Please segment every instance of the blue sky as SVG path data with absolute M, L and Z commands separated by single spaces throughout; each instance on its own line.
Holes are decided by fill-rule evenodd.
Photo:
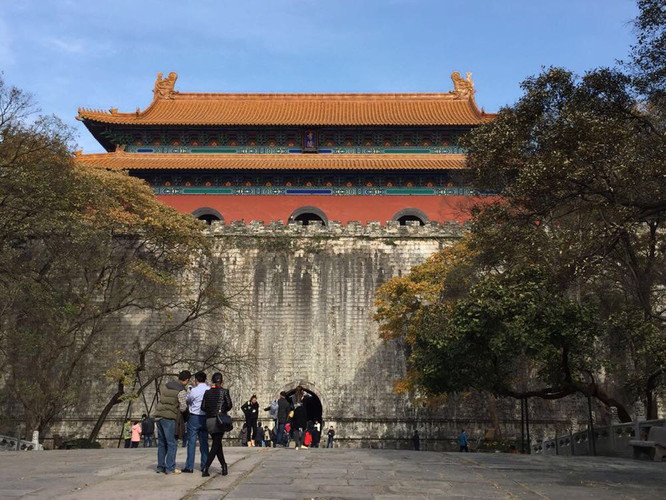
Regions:
M 538 73 L 542 66 L 564 66 L 578 73 L 625 58 L 633 39 L 631 23 L 638 11 L 633 0 L 179 0 L 0 0 L 0 67 L 7 82 L 33 93 L 44 112 L 56 114 L 78 130 L 78 141 L 86 153 L 103 150 L 75 118 L 78 106 L 129 111 L 148 106 L 152 98 L 152 87 L 158 71 L 179 73 L 176 90 L 196 92 L 435 92 L 452 90 L 451 71 L 472 72 L 477 91 L 477 104 L 492 112 L 520 97 L 519 83 L 526 77 Z

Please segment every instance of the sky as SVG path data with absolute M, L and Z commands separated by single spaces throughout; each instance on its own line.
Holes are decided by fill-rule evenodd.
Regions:
M 117 108 L 123 113 L 146 108 L 152 99 L 152 90 L 157 73 L 178 72 L 177 91 L 194 92 L 444 92 L 454 89 L 449 75 L 454 71 L 471 72 L 475 84 L 477 104 L 490 113 L 515 102 L 521 95 L 520 82 L 547 66 L 562 66 L 580 74 L 595 67 L 613 65 L 617 59 L 626 58 L 633 39 L 631 22 L 638 12 L 633 0 L 181 0 L 0 0 L 0 68 L 6 82 L 31 93 L 45 114 L 55 114 L 77 130 L 79 147 L 88 153 L 104 151 L 75 116 L 79 107 L 102 109 Z

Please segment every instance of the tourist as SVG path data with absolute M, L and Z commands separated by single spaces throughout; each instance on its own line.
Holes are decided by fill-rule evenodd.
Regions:
M 132 425 L 131 423 L 131 419 L 127 418 L 123 426 L 122 432 L 122 436 L 124 440 L 124 448 L 130 448 L 131 444 L 131 429 Z
M 277 418 L 277 427 L 276 444 L 283 446 L 285 427 L 291 407 L 289 402 L 287 399 L 286 394 L 283 390 L 280 394 L 278 401 Z
M 333 426 L 330 426 L 330 427 L 327 434 L 327 448 L 333 448 L 333 444 L 335 435 L 335 431 Z
M 313 430 L 313 440 L 312 447 L 314 448 L 318 448 L 321 438 L 321 424 L 317 418 L 314 423 Z
M 414 450 L 419 451 L 420 449 L 420 439 L 419 435 L 418 430 L 415 430 L 413 435 L 412 438 Z
M 134 425 L 131 428 L 131 448 L 138 448 L 141 440 L 141 421 L 136 421 Z
M 202 471 L 202 477 L 209 477 L 209 469 L 216 456 L 220 463 L 222 471 L 222 475 L 228 475 L 228 470 L 223 451 L 222 439 L 224 434 L 224 430 L 220 428 L 217 415 L 226 415 L 233 407 L 232 401 L 228 389 L 222 387 L 223 379 L 221 373 L 218 372 L 212 375 L 212 386 L 204 394 L 201 406 L 203 409 L 207 418 L 207 427 L 212 439 L 212 446 L 208 454 L 208 458 Z
M 247 447 L 248 445 L 248 439 L 247 424 L 244 422 L 241 428 L 240 434 L 241 442 L 241 446 L 243 447 Z
M 263 427 L 261 422 L 257 422 L 256 431 L 256 435 L 257 437 L 255 441 L 255 446 L 260 447 L 264 447 L 263 432 Z
M 284 437 L 285 435 L 284 442 L 285 440 L 284 446 L 289 449 L 290 443 L 292 426 L 291 424 L 291 420 L 290 420 L 285 424 L 284 431 Z M 290 412 L 291 415 L 294 412 Z
M 200 465 L 202 469 L 208 458 L 208 435 L 206 425 L 206 415 L 204 411 L 201 407 L 202 400 L 205 392 L 210 388 L 206 382 L 207 375 L 204 372 L 200 371 L 194 375 L 195 380 L 193 388 L 189 392 L 187 396 L 187 402 L 189 406 L 189 416 L 187 422 L 187 457 L 185 467 L 182 472 L 187 473 L 193 473 L 196 450 L 197 437 L 199 441 L 200 457 Z
M 307 415 L 305 401 L 305 391 L 301 386 L 297 386 L 295 393 L 292 396 L 293 415 L 292 422 L 292 436 L 295 442 L 295 449 L 299 449 L 303 446 L 303 442 L 307 423 Z
M 270 431 L 268 426 L 265 426 L 263 430 L 264 444 L 265 447 L 271 447 L 271 440 L 272 442 L 271 435 L 271 431 Z
M 461 433 L 458 437 L 459 446 L 460 448 L 459 452 L 469 452 L 468 445 L 468 438 L 466 433 L 464 429 L 462 429 Z
M 141 433 L 143 437 L 143 448 L 153 447 L 154 428 L 155 428 L 153 420 L 147 414 L 143 414 L 141 422 L 142 426 Z
M 252 395 L 250 399 L 243 404 L 241 408 L 245 416 L 248 436 L 247 435 L 248 446 L 253 447 L 257 438 L 257 423 L 259 406 L 256 395 Z
M 274 400 L 268 407 L 264 408 L 264 411 L 268 411 L 269 413 L 269 417 L 273 420 L 275 429 L 277 426 L 277 421 L 278 411 L 279 405 L 278 400 Z
M 156 471 L 168 474 L 181 474 L 180 470 L 176 468 L 177 442 L 175 438 L 176 422 L 187 409 L 186 397 L 187 393 L 186 388 L 191 377 L 191 372 L 185 370 L 180 372 L 177 379 L 163 385 L 160 392 L 160 400 L 156 408 L 155 417 L 157 422 L 158 444 L 158 461 Z

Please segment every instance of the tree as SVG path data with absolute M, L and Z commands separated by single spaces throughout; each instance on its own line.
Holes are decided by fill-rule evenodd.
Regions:
M 96 373 L 112 372 L 115 365 L 132 366 L 135 374 L 179 362 L 175 357 L 165 361 L 174 337 L 197 324 L 200 319 L 229 305 L 205 236 L 198 222 L 158 202 L 147 184 L 126 174 L 80 167 L 74 160 L 69 142 L 71 133 L 54 118 L 32 118 L 35 108 L 30 97 L 15 88 L 7 88 L 0 79 L 0 354 L 3 370 L 3 385 L 21 408 L 28 430 L 45 430 L 55 417 L 76 404 Z M 166 319 L 158 332 L 148 335 L 118 331 L 119 319 L 131 312 L 157 315 Z M 210 358 L 211 352 L 199 352 L 200 362 Z M 118 351 L 119 342 L 129 347 Z
M 635 84 L 646 97 L 659 109 L 664 110 L 666 95 L 666 5 L 663 0 L 638 0 L 640 13 L 635 22 L 635 27 L 637 34 L 637 41 L 632 47 L 631 61 L 628 68 L 634 78 Z
M 623 419 L 630 418 L 626 407 L 639 397 L 646 402 L 649 418 L 657 417 L 656 399 L 666 367 L 663 345 L 666 333 L 666 235 L 664 228 L 666 209 L 666 136 L 664 132 L 663 67 L 654 61 L 664 61 L 664 1 L 639 1 L 638 44 L 634 47 L 633 74 L 610 68 L 595 69 L 580 78 L 565 69 L 551 68 L 522 83 L 524 94 L 514 106 L 502 109 L 494 119 L 469 133 L 461 144 L 468 149 L 468 166 L 477 189 L 497 191 L 502 201 L 482 203 L 474 209 L 470 235 L 465 248 L 475 256 L 463 268 L 473 279 L 463 298 L 450 302 L 441 298 L 431 306 L 418 305 L 401 326 L 404 332 L 418 331 L 416 343 L 404 334 L 410 349 L 411 375 L 418 384 L 435 393 L 475 387 L 506 395 L 552 397 L 580 392 L 619 408 Z M 390 295 L 391 283 L 379 293 L 387 298 L 379 315 L 394 306 L 399 310 L 405 298 Z M 520 387 L 517 366 L 526 367 L 522 376 L 533 380 L 535 388 Z M 385 327 L 403 335 L 388 322 Z

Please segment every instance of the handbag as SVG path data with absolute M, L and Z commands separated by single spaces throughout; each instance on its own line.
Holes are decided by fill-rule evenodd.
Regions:
M 233 429 L 233 425 L 231 417 L 225 414 L 221 414 L 222 410 L 222 405 L 223 397 L 220 397 L 219 402 L 218 400 L 217 416 L 213 417 L 206 418 L 206 426 L 209 434 L 214 434 L 228 432 Z
M 221 432 L 228 432 L 233 430 L 233 425 L 231 417 L 225 414 L 221 414 L 222 410 L 222 404 L 223 398 L 221 393 L 219 398 L 217 412 L 216 421 L 216 425 Z
M 222 432 L 228 432 L 232 430 L 233 430 L 233 425 L 231 417 L 227 415 L 218 415 L 216 418 L 217 424 L 219 428 L 220 428 Z

